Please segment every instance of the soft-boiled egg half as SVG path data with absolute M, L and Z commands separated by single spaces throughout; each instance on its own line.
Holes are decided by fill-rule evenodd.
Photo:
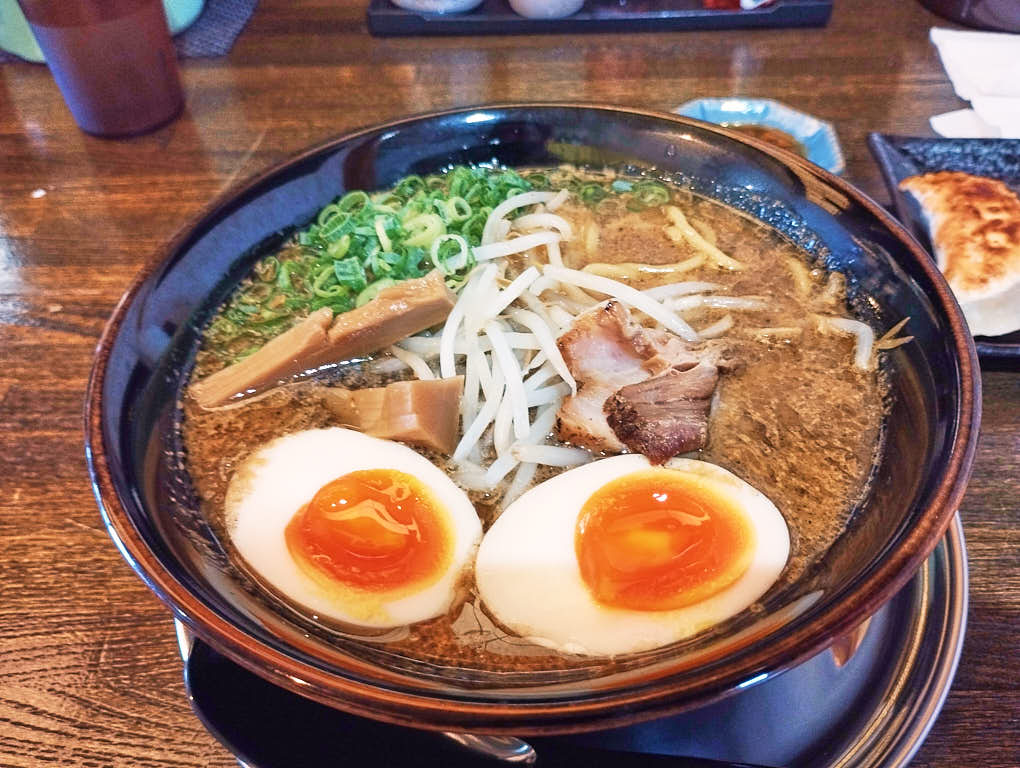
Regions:
M 475 576 L 479 594 L 488 612 L 506 628 L 537 643 L 575 654 L 614 655 L 656 648 L 686 638 L 747 608 L 777 580 L 789 556 L 789 533 L 783 517 L 768 498 L 727 470 L 706 462 L 675 458 L 662 467 L 653 467 L 645 457 L 632 454 L 603 459 L 562 473 L 530 490 L 509 506 L 486 533 L 476 557 Z
M 340 427 L 297 432 L 274 440 L 256 451 L 236 472 L 229 485 L 225 504 L 227 529 L 237 552 L 262 580 L 286 598 L 319 615 L 362 627 L 383 628 L 399 626 L 439 616 L 449 609 L 481 536 L 481 525 L 470 499 L 438 467 L 408 447 Z

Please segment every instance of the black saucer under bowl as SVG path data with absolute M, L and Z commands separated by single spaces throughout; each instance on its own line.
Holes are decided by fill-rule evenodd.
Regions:
M 758 683 L 722 701 L 672 717 L 612 730 L 575 736 L 529 739 L 541 765 L 627 768 L 635 767 L 718 768 L 744 765 L 800 767 L 895 768 L 908 764 L 937 717 L 954 675 L 964 636 L 967 602 L 967 566 L 962 527 L 957 516 L 944 539 L 912 581 L 873 617 L 861 644 L 848 660 L 829 649 L 782 675 Z M 434 763 L 453 768 L 486 764 L 484 756 L 466 751 L 442 735 L 363 719 L 313 702 L 270 683 L 226 659 L 178 624 L 187 686 L 194 710 L 205 726 L 248 768 L 334 767 L 340 754 L 349 765 L 380 764 L 398 768 Z

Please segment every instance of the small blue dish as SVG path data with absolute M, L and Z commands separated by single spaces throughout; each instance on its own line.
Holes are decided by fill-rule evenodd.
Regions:
M 721 125 L 761 125 L 785 131 L 803 145 L 807 159 L 835 174 L 842 174 L 845 169 L 844 157 L 833 125 L 773 100 L 736 98 L 704 98 L 688 102 L 673 110 L 674 113 Z

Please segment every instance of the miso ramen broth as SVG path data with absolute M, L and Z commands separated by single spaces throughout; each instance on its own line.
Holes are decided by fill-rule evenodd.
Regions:
M 508 180 L 507 196 L 533 190 L 568 190 L 556 202 L 555 215 L 570 224 L 550 256 L 547 243 L 480 264 L 457 264 L 457 256 L 471 253 L 472 235 L 464 234 L 466 251 L 450 234 L 430 264 L 422 252 L 423 265 L 411 278 L 442 262 L 447 284 L 457 291 L 487 263 L 500 263 L 497 285 L 505 289 L 533 266 L 540 272 L 556 258 L 565 270 L 605 278 L 641 291 L 680 284 L 688 287 L 663 302 L 700 336 L 688 345 L 697 353 L 710 353 L 719 373 L 707 417 L 707 441 L 683 455 L 722 466 L 773 501 L 789 527 L 790 555 L 778 585 L 792 584 L 827 551 L 846 526 L 866 487 L 881 450 L 884 388 L 873 350 L 862 366 L 856 337 L 831 319 L 850 319 L 843 276 L 810 262 L 807 255 L 774 230 L 733 209 L 661 180 L 565 168 L 526 170 Z M 420 378 L 415 355 L 438 374 L 440 363 L 428 344 L 441 336 L 442 325 L 411 335 L 424 340 L 386 348 L 328 365 L 213 408 L 184 396 L 181 433 L 186 465 L 203 513 L 230 549 L 225 510 L 228 488 L 236 470 L 260 447 L 282 435 L 341 424 L 328 401 L 332 389 L 365 390 Z M 408 657 L 447 665 L 494 670 L 556 669 L 585 661 L 531 643 L 493 622 L 477 596 L 469 568 L 458 582 L 458 595 L 447 614 L 385 634 L 390 650 Z M 314 299 L 301 303 L 281 289 L 283 265 L 316 259 L 299 235 L 277 254 L 262 259 L 217 316 L 197 353 L 193 382 L 214 373 L 315 311 Z M 498 459 L 498 416 L 463 462 L 434 447 L 411 446 L 450 475 L 468 494 L 486 530 L 507 506 L 506 494 L 521 497 L 511 470 L 493 488 L 481 488 L 472 479 Z M 554 289 L 527 295 L 510 305 L 569 323 L 606 306 L 607 295 L 564 282 Z M 534 469 L 528 488 L 560 474 L 566 468 L 542 464 Z M 514 350 L 525 374 L 541 348 Z M 333 290 L 337 314 L 354 304 L 349 291 Z M 656 321 L 632 307 L 634 327 L 652 328 Z M 549 446 L 574 445 L 563 429 L 549 438 Z M 543 208 L 512 212 L 507 220 L 550 213 Z M 335 281 L 323 279 L 317 291 L 327 297 L 340 280 Z M 619 452 L 581 444 L 594 458 Z M 321 279 L 293 267 L 294 282 Z M 257 573 L 237 555 L 239 567 L 258 581 Z M 457 354 L 456 374 L 465 375 L 465 358 Z M 522 337 L 528 328 L 508 325 L 507 332 Z M 440 189 L 442 182 L 428 178 L 423 188 Z M 543 406 L 529 408 L 532 421 Z M 386 244 L 393 240 L 382 223 Z M 475 240 L 484 237 L 476 222 Z

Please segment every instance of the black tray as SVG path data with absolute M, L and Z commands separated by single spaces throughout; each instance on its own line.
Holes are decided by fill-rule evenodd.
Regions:
M 563 19 L 528 19 L 515 14 L 505 0 L 486 0 L 473 11 L 457 14 L 435 14 L 409 11 L 397 7 L 388 0 L 371 0 L 367 15 L 369 30 L 376 36 L 554 33 L 752 28 L 757 27 L 799 27 L 824 26 L 830 18 L 833 0 L 778 0 L 766 7 L 750 11 L 706 10 L 701 0 L 589 0 L 578 13 Z
M 871 133 L 868 138 L 868 145 L 878 164 L 890 193 L 896 215 L 920 243 L 931 250 L 927 227 L 918 206 L 898 188 L 899 182 L 910 176 L 938 171 L 959 171 L 999 179 L 1020 195 L 1020 140 L 994 139 L 957 139 L 908 137 Z M 976 336 L 975 343 L 979 356 L 984 360 L 996 360 L 1020 361 L 1020 330 L 1000 336 L 992 337 Z

